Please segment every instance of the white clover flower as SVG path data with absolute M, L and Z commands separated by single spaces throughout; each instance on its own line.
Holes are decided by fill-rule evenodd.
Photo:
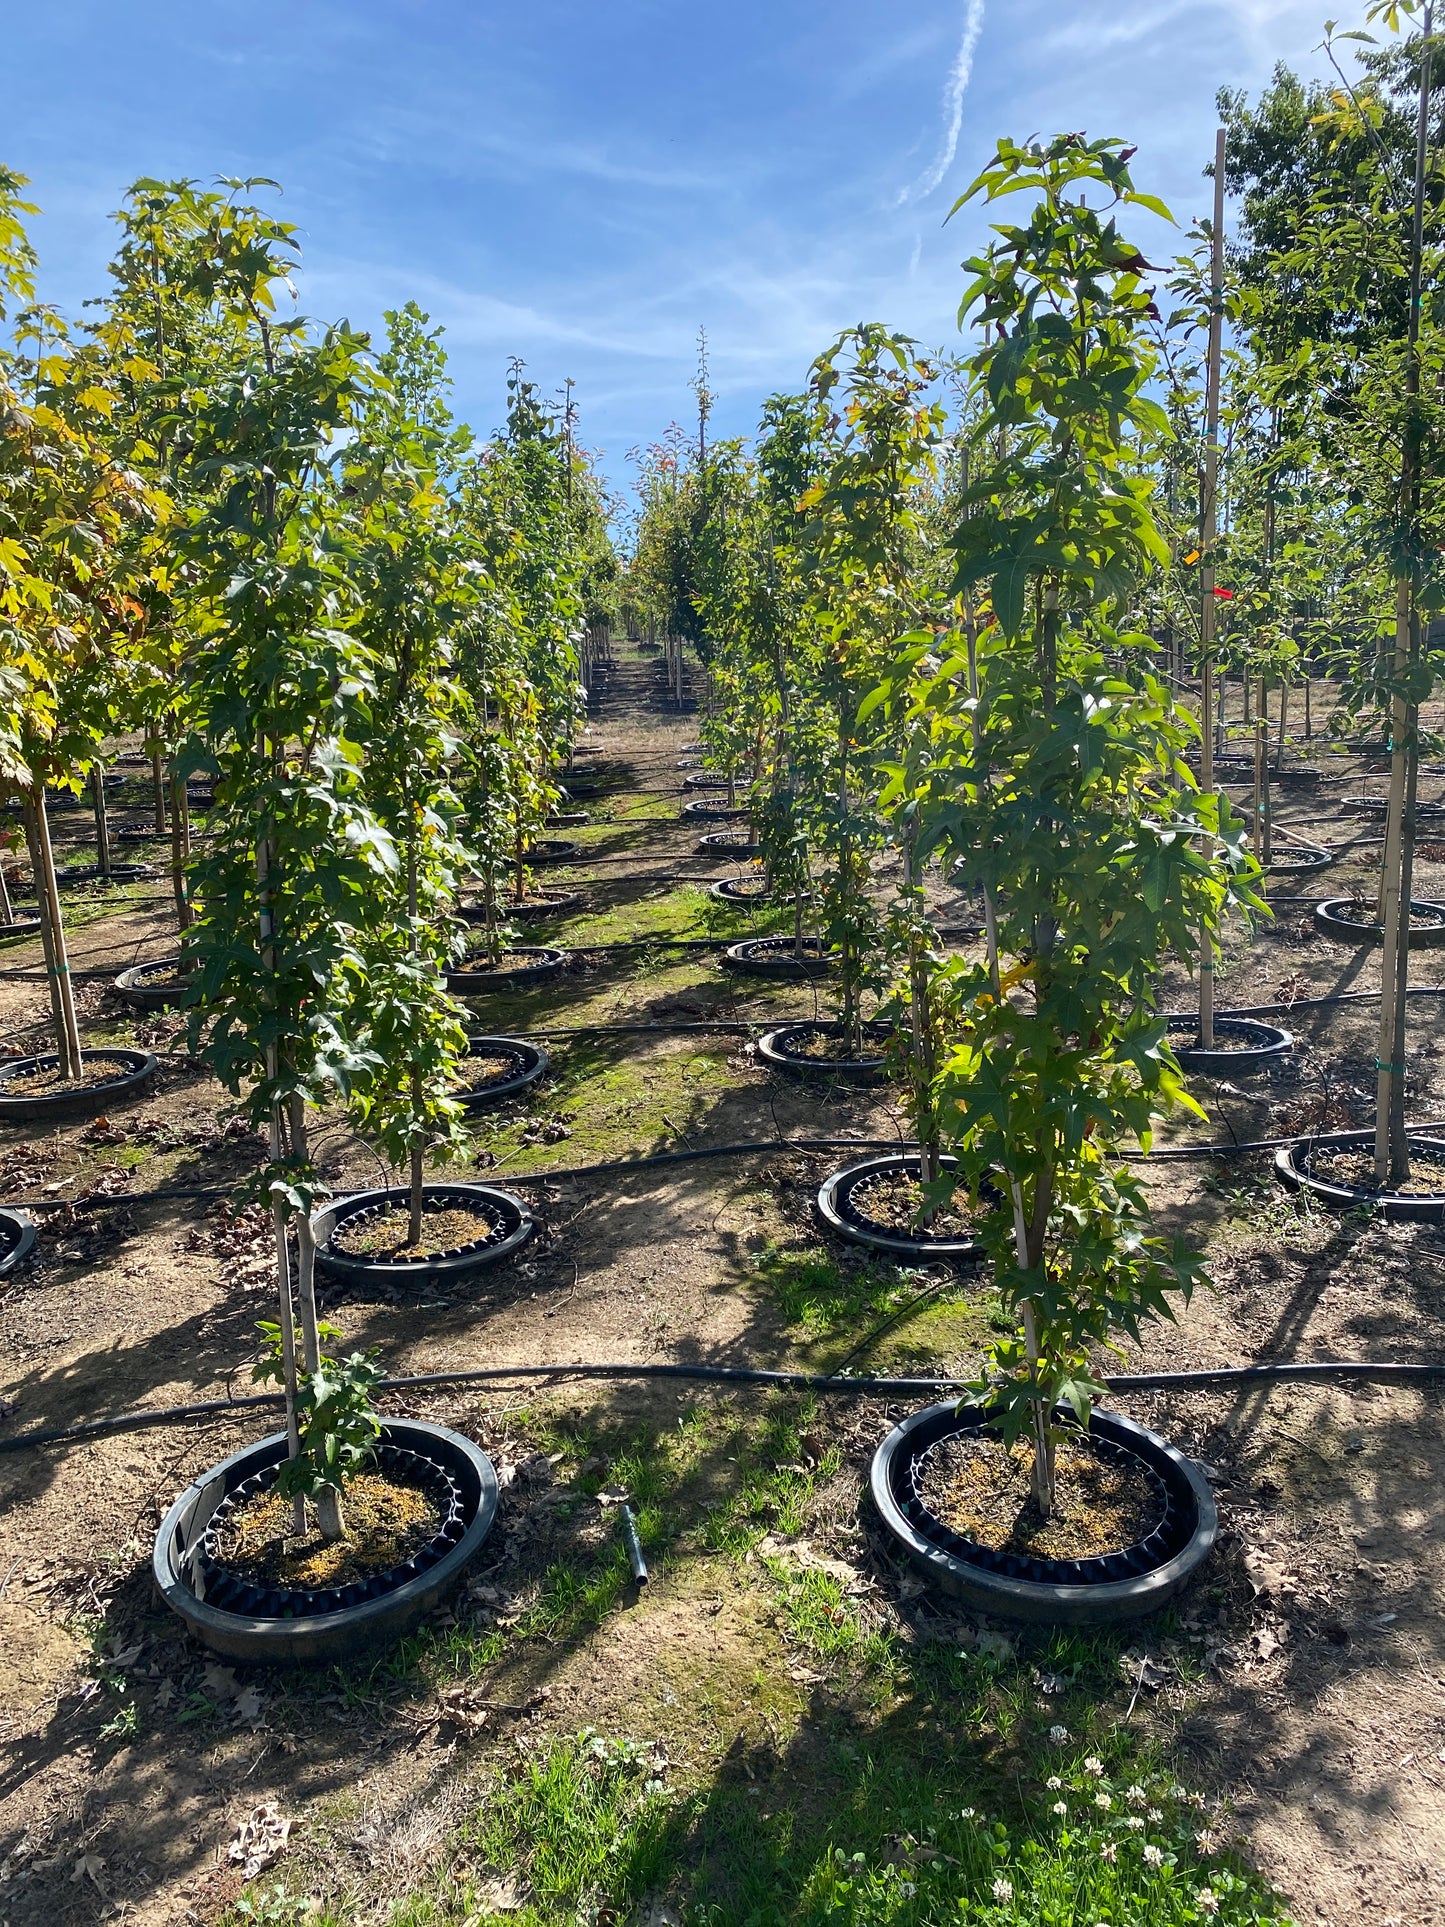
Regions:
M 963 1808 L 958 1816 L 960 1821 L 970 1820 L 976 1817 L 976 1809 L 971 1806 Z
M 1158 1824 L 1162 1822 L 1164 1816 L 1160 1808 L 1151 1806 L 1147 1810 L 1147 1816 L 1148 1821 L 1154 1824 Z
M 1049 1740 L 1056 1746 L 1063 1746 L 1069 1742 L 1070 1736 L 1067 1728 L 1062 1725 L 1055 1725 L 1049 1729 Z
M 1204 1888 L 1197 1891 L 1194 1897 L 1196 1907 L 1203 1915 L 1216 1915 L 1219 1910 L 1219 1900 L 1210 1888 Z
M 1145 1822 L 1142 1817 L 1135 1815 L 1130 1815 L 1127 1820 L 1127 1826 L 1132 1831 L 1143 1831 L 1145 1827 Z
M 1168 1797 L 1177 1802 L 1186 1799 L 1186 1789 L 1177 1782 L 1173 1782 L 1166 1790 Z
M 1157 1845 L 1150 1843 L 1143 1847 L 1143 1857 L 1145 1864 L 1153 1868 L 1159 1868 L 1163 1862 L 1163 1852 Z
M 1045 1784 L 1047 1790 L 1056 1791 L 1061 1789 L 1063 1784 L 1061 1778 L 1057 1775 L 1050 1775 Z
M 899 1882 L 898 1890 L 901 1897 L 912 1898 L 916 1893 L 916 1883 L 905 1880 Z
M 1113 1801 L 1111 1796 L 1106 1792 L 1101 1791 L 1094 1796 L 1094 1805 L 1102 1811 L 1107 1812 L 1112 1809 Z
M 1066 1816 L 1068 1811 L 1067 1805 L 1065 1801 L 1062 1800 L 1055 1802 L 1051 1810 L 1056 1816 Z
M 1105 1842 L 1099 1849 L 1101 1859 L 1108 1864 L 1114 1864 L 1117 1859 L 1117 1844 L 1110 1842 Z
M 1102 1761 L 1094 1756 L 1088 1756 L 1083 1763 L 1083 1771 L 1090 1776 L 1096 1778 L 1102 1777 L 1104 1773 L 1104 1766 Z
M 1013 1888 L 1011 1882 L 1005 1877 L 1000 1875 L 994 1878 L 992 1886 L 992 1892 L 995 1899 L 1001 1903 L 1007 1903 L 1013 1899 Z
M 1211 1855 L 1216 1851 L 1217 1843 L 1214 1835 L 1208 1828 L 1195 1833 L 1195 1848 L 1203 1856 Z
M 1127 1789 L 1124 1797 L 1131 1807 L 1139 1808 L 1145 1806 L 1148 1797 L 1143 1787 L 1135 1783 Z
M 1187 1795 L 1188 1804 L 1201 1811 L 1206 1805 L 1205 1796 L 1200 1792 L 1195 1791 Z

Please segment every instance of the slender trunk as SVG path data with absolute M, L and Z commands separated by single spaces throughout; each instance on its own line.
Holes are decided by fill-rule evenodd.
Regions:
M 1217 516 L 1224 262 L 1223 238 L 1226 146 L 1226 131 L 1218 129 L 1215 142 L 1210 315 L 1207 358 L 1205 441 L 1201 499 L 1200 550 L 1202 691 L 1201 696 L 1201 789 L 1207 793 L 1214 788 L 1212 720 L 1211 713 L 1216 614 L 1214 550 Z M 1214 945 L 1212 933 L 1205 927 L 1200 936 L 1199 1042 L 1208 1049 L 1214 1043 Z M 1214 856 L 1210 838 L 1201 839 L 1205 854 Z
M 414 1062 L 411 1073 L 412 1129 L 408 1244 L 419 1248 L 422 1238 L 424 1167 L 423 1124 L 423 1082 L 420 1067 Z M 407 852 L 408 874 L 408 911 L 410 923 L 410 950 L 414 959 L 419 956 L 418 904 L 419 900 L 416 849 L 417 828 L 414 808 L 409 813 L 410 833 Z
M 805 957 L 804 944 L 804 886 L 800 880 L 795 890 L 794 897 L 795 924 L 794 933 L 794 958 L 801 963 Z
M 297 1300 L 304 1362 L 308 1373 L 315 1374 L 320 1368 L 319 1321 L 315 1293 L 315 1240 L 310 1211 L 304 1210 L 297 1215 Z M 333 1487 L 321 1487 L 315 1498 L 318 1528 L 328 1543 L 344 1537 L 345 1529 L 340 1493 Z M 291 1149 L 295 1164 L 304 1168 L 309 1162 L 303 1100 L 294 1094 L 288 1101 Z
M 1289 695 L 1289 683 L 1281 683 L 1280 694 L 1280 704 L 1276 743 L 1275 766 L 1277 772 L 1282 766 L 1286 735 Z
M 1405 1085 L 1404 1052 L 1416 790 L 1418 711 L 1406 694 L 1420 646 L 1420 626 L 1415 594 L 1421 505 L 1419 324 L 1422 292 L 1423 234 L 1428 145 L 1428 108 L 1432 78 L 1432 5 L 1423 10 L 1415 158 L 1405 390 L 1406 416 L 1399 489 L 1402 561 L 1397 586 L 1391 713 L 1391 780 L 1382 893 L 1384 898 L 1383 971 L 1377 1071 L 1375 1175 L 1378 1185 L 1402 1185 L 1409 1177 L 1408 1143 L 1404 1123 Z
M 10 897 L 4 864 L 3 849 L 0 849 L 0 924 L 8 925 L 16 921 L 14 908 Z
M 300 1448 L 297 1414 L 298 1370 L 296 1353 L 293 1290 L 287 1234 L 289 1207 L 279 1185 L 272 1189 L 273 1230 L 277 1265 L 277 1282 L 289 1459 L 298 1457 Z M 257 842 L 256 859 L 258 895 L 259 946 L 263 970 L 273 984 L 268 1000 L 274 1010 L 275 932 L 271 890 L 274 864 L 269 839 L 264 836 Z M 273 1097 L 269 1126 L 270 1154 L 273 1167 L 281 1164 L 286 1153 L 284 1115 L 279 1097 Z M 274 1092 L 279 1076 L 279 1052 L 275 1040 L 265 1045 L 267 1075 Z M 298 1493 L 293 1500 L 293 1529 L 298 1536 L 306 1531 L 305 1497 Z
M 1404 1074 L 1404 987 L 1408 980 L 1409 926 L 1408 878 L 1413 862 L 1413 821 L 1408 851 L 1405 837 L 1407 810 L 1413 820 L 1414 711 L 1400 693 L 1409 665 L 1413 619 L 1411 584 L 1404 576 L 1397 583 L 1396 629 L 1393 674 L 1396 687 L 1390 707 L 1391 768 L 1385 838 L 1377 912 L 1382 928 L 1382 990 L 1377 1046 L 1377 1081 L 1375 1135 L 1375 1180 L 1381 1186 L 1408 1177 L 1408 1161 L 1403 1122 Z
M 1253 761 L 1253 819 L 1251 829 L 1251 849 L 1257 861 L 1263 862 L 1263 844 L 1264 778 L 1261 766 L 1263 737 L 1262 728 L 1256 724 Z
M 166 812 L 165 785 L 162 768 L 162 750 L 158 731 L 152 728 L 149 734 L 151 768 L 152 772 L 155 831 L 157 838 L 164 837 L 166 829 Z
M 178 931 L 183 934 L 190 928 L 194 920 L 188 892 L 187 872 L 190 855 L 190 840 L 188 806 L 185 781 L 173 772 L 170 780 L 171 796 L 170 822 L 171 838 L 171 876 Z
M 1051 1415 L 1043 1398 L 1032 1401 L 1035 1454 L 1032 1482 L 1034 1499 L 1045 1519 L 1052 1516 L 1055 1502 L 1054 1459 Z M 1009 1181 L 1014 1224 L 1016 1264 L 1023 1272 L 1031 1268 L 1029 1228 L 1020 1181 L 1011 1174 Z M 991 889 L 984 887 L 986 954 L 996 1002 L 1003 1003 L 995 903 Z M 1036 1309 L 1032 1299 L 1024 1299 L 1020 1308 L 1024 1330 L 1026 1354 L 1031 1372 L 1037 1373 L 1042 1357 Z
M 103 765 L 98 761 L 92 765 L 91 774 L 92 801 L 96 832 L 98 867 L 101 878 L 108 881 L 111 875 L 111 850 Z
M 1312 741 L 1311 690 L 1311 678 L 1307 671 L 1303 688 L 1304 712 L 1304 735 L 1307 742 Z
M 842 998 L 841 1020 L 846 1047 L 853 1056 L 861 1052 L 856 961 L 848 920 L 852 906 L 853 876 L 853 845 L 848 826 L 848 745 L 851 734 L 851 720 L 840 709 L 838 800 L 841 836 L 838 867 L 839 899 L 843 909 L 844 929 L 841 964 Z
M 910 818 L 904 830 L 902 841 L 905 893 L 910 907 L 908 957 L 915 1125 L 920 1151 L 920 1180 L 925 1186 L 936 1180 L 940 1169 L 937 1122 L 933 1102 L 935 1063 L 929 981 L 916 925 L 921 903 L 915 848 L 916 822 Z M 934 1215 L 933 1206 L 925 1205 L 920 1221 L 927 1227 Z
M 39 913 L 61 1078 L 69 1080 L 81 1076 L 83 1057 L 54 865 L 43 781 L 35 781 L 24 798 L 24 821 Z

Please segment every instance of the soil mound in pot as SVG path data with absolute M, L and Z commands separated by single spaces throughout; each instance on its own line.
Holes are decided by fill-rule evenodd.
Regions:
M 294 1532 L 293 1504 L 271 1484 L 229 1508 L 214 1538 L 213 1563 L 233 1577 L 255 1587 L 314 1590 L 359 1585 L 403 1563 L 436 1538 L 444 1519 L 437 1495 L 415 1478 L 378 1469 L 355 1474 L 347 1481 L 344 1498 L 345 1538 L 328 1543 L 315 1527 L 299 1537 Z
M 327 1248 L 330 1254 L 387 1261 L 421 1260 L 451 1255 L 465 1248 L 486 1244 L 500 1233 L 504 1221 L 500 1214 L 472 1204 L 463 1205 L 429 1199 L 423 1206 L 420 1242 L 410 1242 L 410 1212 L 402 1203 L 342 1220 L 333 1232 Z
M 1031 1488 L 1035 1453 L 1032 1441 L 1020 1440 L 1008 1449 L 994 1433 L 974 1432 L 941 1438 L 920 1463 L 916 1479 L 918 1495 L 930 1512 L 953 1532 L 979 1546 L 1024 1557 L 1069 1560 L 1097 1557 L 1123 1551 L 1147 1538 L 1163 1519 L 1164 1492 L 1139 1459 L 1101 1453 L 1098 1442 L 1080 1431 L 1062 1442 L 1055 1452 L 1055 1507 L 1047 1519 L 1038 1508 Z

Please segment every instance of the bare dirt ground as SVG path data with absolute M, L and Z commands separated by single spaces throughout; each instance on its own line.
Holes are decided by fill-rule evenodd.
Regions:
M 736 1428 L 768 1407 L 664 1386 L 567 1386 L 455 1394 L 388 1405 L 446 1420 L 482 1439 L 508 1480 L 498 1529 L 469 1588 L 392 1667 L 289 1677 L 217 1666 L 153 1603 L 147 1561 L 158 1517 L 189 1477 L 264 1428 L 254 1414 L 0 1456 L 0 1923 L 212 1922 L 242 1888 L 229 1848 L 242 1820 L 269 1802 L 296 1823 L 283 1870 L 376 1911 L 429 1876 L 496 1771 L 551 1732 L 623 1730 L 664 1744 L 675 1773 L 801 1774 L 840 1703 L 863 1717 L 856 1685 L 801 1648 L 760 1562 L 713 1547 L 686 1523 L 727 1502 L 748 1449 Z M 1229 1804 L 1222 1821 L 1306 1923 L 1445 1924 L 1445 1413 L 1436 1391 L 1294 1386 L 1235 1394 L 1151 1395 L 1117 1401 L 1213 1468 L 1225 1532 L 1215 1561 L 1177 1614 L 1118 1639 L 1094 1711 L 1150 1734 L 1190 1782 Z M 537 1175 L 620 1156 L 780 1137 L 895 1138 L 908 1127 L 890 1093 L 803 1088 L 757 1069 L 743 1027 L 770 1013 L 811 1011 L 816 993 L 726 977 L 707 952 L 589 950 L 557 991 L 477 1004 L 487 1030 L 592 1023 L 736 1023 L 738 1030 L 554 1038 L 554 1077 L 484 1133 L 478 1162 L 539 1207 L 546 1231 L 514 1267 L 435 1300 L 333 1294 L 327 1314 L 396 1373 L 582 1359 L 835 1365 L 873 1321 L 808 1316 L 775 1282 L 831 1256 L 809 1213 L 818 1177 L 847 1153 L 777 1152 L 602 1178 Z M 43 1202 L 37 1260 L 0 1283 L 0 1439 L 127 1410 L 244 1393 L 270 1291 L 266 1226 L 222 1202 L 262 1152 L 215 1083 L 172 1049 L 157 1080 L 124 1109 L 47 1131 L 0 1126 L 0 1200 Z M 1329 1356 L 1440 1360 L 1445 1339 L 1445 1230 L 1335 1217 L 1285 1196 L 1259 1156 L 1146 1167 L 1163 1218 L 1207 1245 L 1215 1288 L 1152 1336 L 1136 1362 L 1159 1368 Z M 646 931 L 743 931 L 688 887 L 731 870 L 689 857 L 697 831 L 677 822 L 678 754 L 696 722 L 668 711 L 649 660 L 625 654 L 595 717 L 582 841 L 588 908 L 567 930 L 596 945 Z M 1219 982 L 1225 1006 L 1377 988 L 1378 958 L 1319 939 L 1298 900 L 1369 887 L 1369 829 L 1334 800 L 1361 787 L 1358 762 L 1332 759 L 1320 798 L 1281 801 L 1277 821 L 1341 849 L 1337 867 L 1279 891 L 1276 922 L 1239 944 Z M 870 1452 L 903 1408 L 863 1400 L 816 1420 L 844 1460 L 825 1482 L 800 1462 L 808 1543 L 852 1573 L 859 1623 L 913 1645 L 990 1636 L 921 1593 L 890 1557 L 862 1496 Z M 1373 1099 L 1374 1003 L 1292 1015 L 1300 1048 L 1271 1075 L 1194 1082 L 1210 1121 L 1180 1120 L 1174 1137 L 1252 1140 L 1368 1119 Z M 650 1589 L 585 1611 L 558 1584 L 610 1543 L 612 1520 L 593 1495 L 618 1440 L 640 1427 L 697 1440 Z M 170 909 L 160 884 L 148 893 L 79 893 L 71 947 L 91 1039 L 177 1045 L 177 1020 L 127 1016 L 104 989 L 112 971 L 167 951 Z M 955 1370 L 975 1359 L 988 1296 L 982 1281 L 902 1318 L 866 1352 L 867 1365 Z M 1410 1091 L 1415 1116 L 1445 1118 L 1445 1008 L 1423 997 L 1410 1007 Z M 0 951 L 0 1049 L 26 1046 L 43 1011 L 38 942 Z M 1057 1716 L 1028 1637 L 1003 1634 L 1031 1720 Z M 376 1160 L 339 1127 L 324 1146 L 339 1189 L 376 1181 Z M 1412 981 L 1445 982 L 1445 952 L 1420 952 Z M 1429 860 L 1416 894 L 1445 893 L 1445 866 Z M 455 1681 L 514 1713 L 458 1703 Z M 64 839 L 84 848 L 84 815 L 71 814 Z M 123 1198 L 80 1210 L 54 1199 Z

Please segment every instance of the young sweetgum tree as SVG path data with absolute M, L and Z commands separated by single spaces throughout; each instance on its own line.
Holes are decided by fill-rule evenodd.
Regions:
M 1166 426 L 1146 391 L 1154 366 L 1147 330 L 1154 314 L 1146 262 L 1115 226 L 1117 209 L 1161 206 L 1134 188 L 1122 143 L 1071 135 L 1022 146 L 1006 140 L 963 199 L 1032 195 L 1028 218 L 995 228 L 962 304 L 983 332 L 968 365 L 983 405 L 978 456 L 954 539 L 958 591 L 986 594 L 972 671 L 964 637 L 941 637 L 912 664 L 910 802 L 917 860 L 964 861 L 981 884 L 987 920 L 986 957 L 954 971 L 934 1097 L 942 1132 L 987 1202 L 986 1234 L 998 1288 L 1019 1329 L 994 1347 L 988 1390 L 1008 1439 L 1032 1435 L 1035 1500 L 1051 1511 L 1057 1407 L 1086 1423 L 1098 1386 L 1090 1355 L 1190 1293 L 1201 1270 L 1188 1247 L 1150 1233 L 1146 1195 L 1125 1161 L 1126 1146 L 1148 1143 L 1158 1112 L 1186 1099 L 1156 1006 L 1160 964 L 1171 950 L 1186 959 L 1215 934 L 1232 904 L 1255 905 L 1240 825 L 1221 796 L 1198 794 L 1182 760 L 1196 728 L 1149 666 L 1150 639 L 1126 626 L 1140 579 L 1167 555 L 1134 454 L 1137 436 Z
M 193 508 L 182 546 L 189 599 L 197 740 L 187 753 L 218 770 L 211 842 L 194 864 L 198 916 L 184 942 L 198 979 L 192 1043 L 270 1138 L 270 1162 L 262 1178 L 274 1215 L 280 1312 L 274 1366 L 286 1385 L 292 1453 L 280 1480 L 299 1508 L 312 1496 L 324 1536 L 342 1535 L 341 1490 L 375 1434 L 363 1397 L 375 1371 L 360 1354 L 341 1364 L 323 1359 L 316 1309 L 311 1211 L 318 1189 L 306 1112 L 335 1097 L 348 1098 L 374 1074 L 370 970 L 396 914 L 397 845 L 367 800 L 361 765 L 377 702 L 374 656 L 350 625 L 357 612 L 355 515 L 343 486 L 343 456 L 375 378 L 366 340 L 343 325 L 320 332 L 275 316 L 275 293 L 291 265 L 278 241 L 222 257 L 236 312 L 251 317 L 250 355 L 196 395 L 185 444 L 197 473 L 185 492 Z M 291 1277 L 287 1227 L 295 1231 L 298 1275 Z

